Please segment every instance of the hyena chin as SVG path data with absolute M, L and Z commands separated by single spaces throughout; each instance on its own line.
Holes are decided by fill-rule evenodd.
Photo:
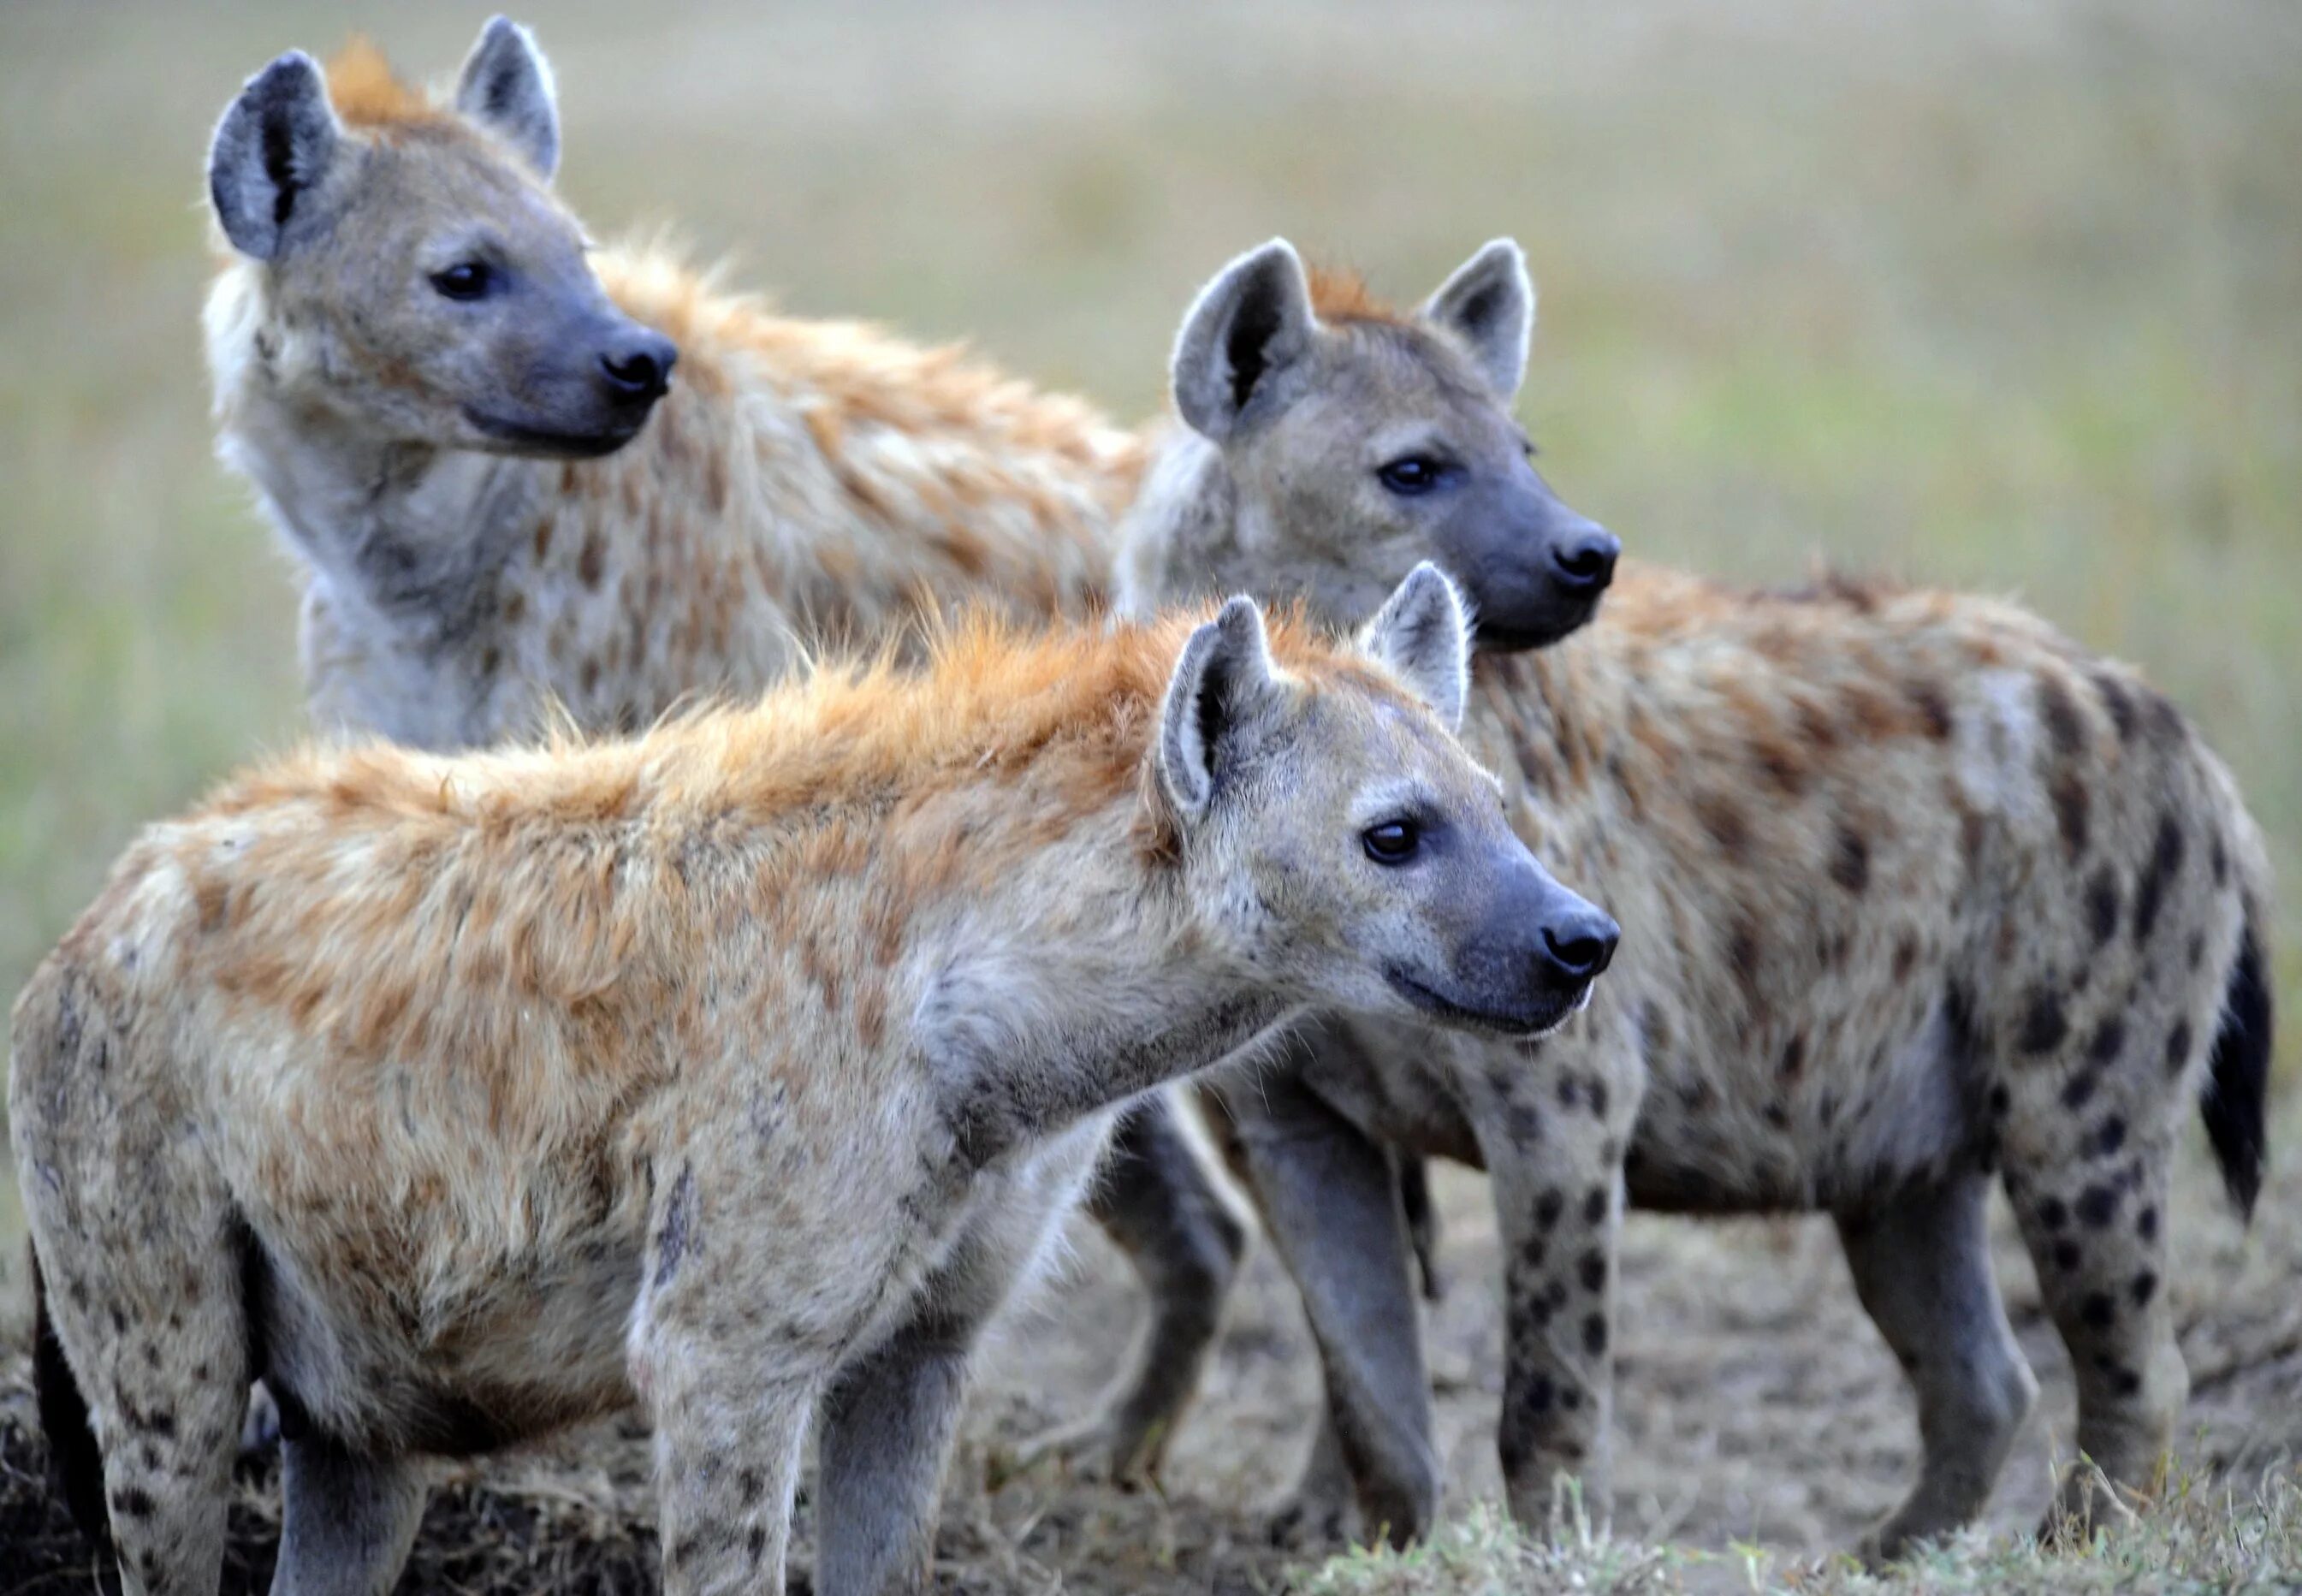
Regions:
M 1422 568 L 1350 646 L 1231 600 L 1214 617 L 1022 637 L 987 619 L 945 635 L 921 669 L 832 666 L 746 710 L 697 713 L 632 741 L 447 757 L 378 745 L 310 753 L 237 778 L 186 819 L 146 832 L 13 1011 L 9 1118 L 42 1284 L 42 1401 L 82 1508 L 101 1505 L 129 1592 L 214 1590 L 245 1382 L 265 1379 L 284 1415 L 282 1591 L 389 1590 L 421 1516 L 424 1458 L 506 1445 L 638 1397 L 653 1418 L 667 1590 L 780 1589 L 800 1440 L 820 1411 L 816 1589 L 869 1592 L 928 1582 L 937 1494 L 976 1332 L 1035 1259 L 1095 1159 L 1113 1105 L 1254 1046 L 1308 1005 L 1426 1020 L 1507 1038 L 1545 1035 L 1576 1008 L 1615 948 L 1613 922 L 1553 881 L 1503 819 L 1493 783 L 1449 735 L 1466 692 L 1467 621 L 1449 583 Z
M 1553 1513 L 1561 1474 L 1604 1501 L 1617 1231 L 1623 1202 L 1687 1213 L 1824 1210 L 1837 1219 L 1861 1298 L 1915 1388 L 1924 1452 L 1918 1484 L 1864 1543 L 1878 1558 L 1966 1522 L 1984 1506 L 2037 1389 L 2007 1325 L 1985 1244 L 1985 1196 L 2002 1179 L 2077 1374 L 2082 1467 L 2065 1479 L 2049 1529 L 2087 1520 L 2152 1487 L 2188 1387 L 2168 1302 L 2167 1189 L 2181 1120 L 2198 1105 L 2232 1196 L 2247 1209 L 2260 1183 L 2271 1033 L 2264 847 L 2227 772 L 2169 702 L 2122 667 L 2089 656 L 2028 612 L 1984 599 L 1833 581 L 1794 593 L 1747 593 L 1634 564 L 1619 573 L 1603 617 L 1550 649 L 1481 659 L 1464 739 L 1506 777 L 1514 827 L 1575 886 L 1600 896 L 1634 935 L 1588 1010 L 1533 1051 L 1359 1021 L 1320 1020 L 1248 1089 L 1206 1084 L 1213 1127 L 1302 1290 L 1326 1372 L 1331 1414 L 1289 1514 L 1315 1540 L 1361 1524 L 1407 1540 L 1431 1525 L 1440 1483 L 1397 1172 L 1400 1154 L 1455 1156 L 1491 1172 L 1504 1246 L 1506 1381 L 1497 1444 L 1512 1510 L 1539 1523 Z M 1107 1228 L 1134 1256 L 1153 1294 L 1152 1334 L 1114 1399 L 1072 1440 L 1139 1464 L 1172 1434 L 1222 1306 L 1204 1261 L 1234 1255 L 1239 1232 L 1180 1142 L 1144 1136 L 1125 1144 L 1104 1198 Z M 1333 621 L 1313 582 L 1323 530 L 1288 522 L 1241 540 L 1224 579 Z M 1189 588 L 1161 526 L 1123 557 L 1134 604 Z

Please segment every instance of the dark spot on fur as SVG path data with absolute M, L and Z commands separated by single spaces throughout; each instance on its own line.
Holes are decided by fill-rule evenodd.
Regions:
M 2003 1084 L 1993 1085 L 1988 1095 L 1987 1103 L 1988 1112 L 1993 1118 L 2004 1118 L 2011 1108 L 2011 1096 L 2007 1088 Z
M 1578 1410 L 1582 1405 L 1583 1399 L 1580 1390 L 1569 1384 L 1561 1390 L 1559 1395 L 1559 1404 L 1563 1410 L 1571 1412 Z
M 1586 1194 L 1583 1207 L 1583 1216 L 1586 1225 L 1596 1226 L 1603 1222 L 1608 1208 L 1608 1194 L 1605 1187 L 1594 1186 Z
M 1606 1114 L 1609 1099 L 1607 1088 L 1603 1080 L 1594 1076 L 1586 1080 L 1585 1090 L 1591 1110 L 1594 1117 L 1603 1118 Z
M 1756 925 L 1747 917 L 1738 916 L 1731 928 L 1726 953 L 1729 970 L 1738 978 L 1747 982 L 1757 974 L 1760 958 L 1760 942 Z
M 1521 1394 L 1521 1409 L 1531 1415 L 1546 1414 L 1552 1406 L 1557 1390 L 1551 1378 L 1547 1375 L 1538 1374 L 1530 1379 Z
M 764 1525 L 754 1524 L 749 1531 L 746 1541 L 747 1559 L 755 1567 L 762 1561 L 767 1545 L 768 1534 Z
M 1597 1292 L 1603 1287 L 1606 1275 L 1606 1260 L 1603 1253 L 1596 1249 L 1584 1252 L 1578 1264 L 1578 1274 L 1584 1287 L 1587 1291 Z
M 1948 738 L 1953 729 L 1952 711 L 1946 693 L 1941 684 L 1931 679 L 1917 678 L 1906 684 L 1906 690 L 1926 733 L 1932 739 L 1939 741 Z
M 604 567 L 604 543 L 599 530 L 595 527 L 588 530 L 578 557 L 577 575 L 585 590 L 597 591 L 603 575 Z
M 2089 878 L 2086 896 L 2086 906 L 2089 928 L 2095 945 L 2098 947 L 2107 943 L 2114 933 L 2120 908 L 2120 891 L 2115 872 L 2110 865 L 2103 864 Z
M 2085 854 L 2089 836 L 2090 794 L 2082 781 L 2071 771 L 2059 773 L 2051 785 L 2050 794 L 2066 854 L 2074 862 Z
M 2106 1293 L 2096 1292 L 2088 1295 L 2081 1305 L 2080 1316 L 2083 1323 L 2094 1329 L 2107 1329 L 2115 1320 L 2115 1305 Z
M 1545 1189 L 1537 1200 L 1534 1215 L 1538 1224 L 1545 1232 L 1554 1228 L 1564 1208 L 1564 1196 L 1557 1187 Z
M 1915 932 L 1906 929 L 1897 938 L 1893 959 L 1893 979 L 1898 983 L 1907 981 L 1914 968 L 1920 953 L 1920 939 Z
M 2214 885 L 2220 886 L 2225 885 L 2228 875 L 2228 858 L 2224 839 L 2218 827 L 2212 836 L 2210 846 L 2210 868 Z
M 1558 1101 L 1562 1108 L 1573 1108 L 1577 1105 L 1580 1083 L 1579 1078 L 1571 1071 L 1562 1072 L 1557 1088 Z
M 2078 1071 L 2065 1083 L 2062 1095 L 2062 1100 L 2065 1107 L 2074 1110 L 2084 1106 L 2091 1098 L 2098 1085 L 2099 1076 L 2097 1070 L 2088 1068 Z
M 1742 810 L 1723 795 L 1712 794 L 1697 800 L 1695 806 L 1697 816 L 1721 852 L 1731 859 L 1738 859 L 1746 850 L 1749 841 L 1749 821 Z
M 2132 1371 L 2122 1366 L 2116 1366 L 2107 1371 L 2114 1389 L 2120 1396 L 2131 1396 L 2137 1394 L 2142 1386 L 2139 1376 Z
M 144 1518 L 151 1516 L 156 1509 L 156 1503 L 147 1491 L 138 1486 L 129 1486 L 115 1494 L 113 1499 L 113 1509 L 130 1517 Z
M 2154 1240 L 2157 1236 L 2159 1219 L 2158 1211 L 2155 1205 L 2147 1205 L 2140 1210 L 2137 1217 L 2136 1227 L 2138 1235 L 2146 1240 Z
M 2083 728 L 2077 708 L 2063 681 L 2056 676 L 2045 676 L 2038 681 L 2038 699 L 2041 716 L 2058 754 L 2066 759 L 2077 753 L 2083 743 Z
M 1790 1115 L 1785 1104 L 1778 1100 L 1768 1104 L 1763 1112 L 1764 1117 L 1769 1125 L 1777 1129 L 1787 1129 L 1790 1123 Z
M 2087 1050 L 2087 1059 L 2096 1064 L 2109 1064 L 2124 1046 L 2125 1029 L 2121 1019 L 2114 1014 L 2105 1019 L 2089 1040 Z
M 1794 1032 L 1783 1047 L 1778 1066 L 1778 1073 L 1785 1079 L 1795 1079 L 1804 1068 L 1807 1043 L 1804 1032 Z
M 2018 1046 L 2023 1053 L 2036 1055 L 2048 1052 L 2061 1044 L 2067 1033 L 2068 1027 L 2060 995 L 2041 987 L 2034 991 L 2018 1037 Z
M 1541 1236 L 1530 1236 L 1521 1246 L 1518 1256 L 1523 1267 L 1529 1273 L 1540 1272 L 1547 1259 L 1547 1243 Z
M 1588 1354 L 1595 1357 L 1604 1353 L 1608 1344 L 1608 1324 L 1604 1315 L 1594 1313 L 1584 1317 L 1582 1327 L 1583 1342 Z
M 697 1198 L 692 1165 L 685 1165 L 666 1203 L 664 1217 L 656 1239 L 658 1264 L 653 1287 L 660 1291 L 671 1281 L 694 1240 Z
M 1869 878 L 1869 848 L 1866 838 L 1843 824 L 1837 829 L 1830 869 L 1833 881 L 1851 894 L 1860 895 L 1866 889 Z
M 2131 1281 L 2130 1291 L 2131 1300 L 2137 1307 L 2144 1306 L 2151 1300 L 2157 1289 L 2158 1281 L 2155 1273 L 2147 1270 L 2138 1273 Z
M 2084 1189 L 2077 1200 L 2075 1210 L 2079 1220 L 2089 1228 L 2099 1229 L 2107 1226 L 2115 1214 L 2121 1198 L 2117 1188 L 2112 1185 L 2096 1184 Z
M 2114 1154 L 2124 1145 L 2128 1127 L 2122 1117 L 2113 1114 L 2105 1119 L 2096 1131 L 2093 1138 L 2091 1156 L 2106 1157 Z
M 2184 849 L 2183 837 L 2175 815 L 2170 811 L 2162 815 L 2150 857 L 2138 879 L 2136 892 L 2133 937 L 2138 944 L 2147 940 L 2154 928 L 2166 891 L 2180 869 Z
M 2050 1196 L 2041 1199 L 2034 1211 L 2041 1226 L 2050 1231 L 2059 1231 L 2067 1222 L 2068 1214 L 2065 1205 L 2058 1198 Z
M 2080 1261 L 2080 1248 L 2075 1241 L 2065 1239 L 2056 1242 L 2052 1250 L 2052 1260 L 2058 1270 L 2066 1273 L 2076 1270 Z
M 2095 673 L 2092 681 L 2096 693 L 2115 727 L 2121 741 L 2130 740 L 2135 728 L 2136 719 L 2132 701 L 2125 686 L 2115 676 L 2105 671 Z
M 2185 1019 L 2177 1021 L 2170 1032 L 2165 1046 L 2164 1054 L 2169 1073 L 2179 1074 L 2186 1068 L 2191 1056 L 2192 1033 L 2189 1021 Z
M 2188 945 L 2186 957 L 2187 968 L 2195 973 L 2202 967 L 2205 946 L 2205 934 L 2200 931 L 2192 934 Z

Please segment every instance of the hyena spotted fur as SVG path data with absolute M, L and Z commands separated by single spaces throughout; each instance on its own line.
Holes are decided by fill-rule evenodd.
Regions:
M 948 349 L 921 350 L 861 326 L 774 317 L 656 252 L 584 251 L 582 228 L 548 189 L 559 147 L 552 74 L 524 29 L 491 21 L 449 99 L 431 100 L 400 84 L 374 48 L 355 46 L 325 71 L 291 54 L 260 73 L 227 111 L 211 154 L 211 195 L 230 249 L 206 317 L 223 457 L 256 483 L 302 575 L 304 675 L 315 720 L 438 749 L 483 744 L 531 729 L 555 707 L 584 730 L 632 729 L 702 693 L 758 692 L 820 639 L 881 639 L 959 598 L 983 598 L 1025 619 L 1087 614 L 1109 596 L 1117 517 L 1138 495 L 1189 538 L 1315 524 L 1327 540 L 1315 564 L 1290 575 L 1332 609 L 1364 613 L 1420 559 L 1436 559 L 1465 585 L 1486 649 L 1549 641 L 1583 623 L 1611 574 L 1616 541 L 1550 492 L 1509 411 L 1531 301 L 1516 245 L 1490 244 L 1440 287 L 1415 324 L 1364 316 L 1364 290 L 1340 273 L 1311 280 L 1328 329 L 1289 358 L 1284 453 L 1263 474 L 1226 475 L 1187 426 L 1122 433 L 1076 399 L 1041 395 Z M 1163 1279 L 1163 1315 L 1139 1365 L 1188 1392 L 1244 1244 L 1244 1232 L 1213 1197 L 1185 1223 L 1125 1188 L 1186 1189 L 1189 1148 L 1156 1105 L 1128 1121 L 1113 1178 L 1096 1188 L 1097 1212 Z M 1264 351 L 1203 307 L 1184 336 L 1209 341 L 1208 381 L 1256 389 L 1254 411 L 1276 407 L 1281 385 L 1256 380 Z M 1478 491 L 1434 494 L 1401 471 L 1437 435 Z
M 922 349 L 858 323 L 777 317 L 655 249 L 588 248 L 583 227 L 549 189 L 559 147 L 552 74 L 526 31 L 499 18 L 484 29 L 451 97 L 435 100 L 401 84 L 373 46 L 356 45 L 325 70 L 292 52 L 254 78 L 225 113 L 210 152 L 210 194 L 228 249 L 205 315 L 223 458 L 255 483 L 304 580 L 302 647 L 309 704 L 317 721 L 435 748 L 481 745 L 534 730 L 554 705 L 584 729 L 634 729 L 699 693 L 757 692 L 820 642 L 876 643 L 957 602 L 993 602 L 1019 619 L 1080 618 L 1107 601 L 1118 518 L 1137 495 L 1151 444 L 1075 399 L 1038 392 L 951 349 Z M 1528 471 L 1502 514 L 1437 516 L 1387 490 L 1350 501 L 1350 526 L 1382 548 L 1391 585 L 1425 557 L 1459 574 L 1486 626 L 1550 635 L 1582 619 L 1613 558 L 1603 533 L 1556 503 Z M 1368 349 L 1326 373 L 1342 395 L 1328 423 L 1340 449 L 1466 408 L 1489 410 L 1478 464 L 1500 479 L 1523 462 L 1517 429 L 1484 389 L 1399 379 Z M 1478 288 L 1516 255 L 1486 251 L 1436 300 L 1438 336 L 1473 345 L 1491 336 Z M 1247 489 L 1246 513 L 1282 517 L 1291 487 L 1273 482 Z M 1366 569 L 1336 567 L 1365 614 Z
M 265 1379 L 283 1410 L 285 1511 L 276 1592 L 388 1592 L 421 1516 L 426 1458 L 506 1446 L 637 1398 L 653 1418 L 667 1590 L 780 1589 L 802 1433 L 819 1415 L 818 1591 L 927 1589 L 937 1495 L 974 1331 L 1030 1264 L 1095 1160 L 1113 1105 L 1256 1044 L 1310 1004 L 1405 1015 L 1442 993 L 1457 1025 L 1539 1037 L 1586 1003 L 1615 928 L 1549 877 L 1504 821 L 1493 784 L 1449 734 L 1466 691 L 1466 620 L 1447 579 L 1424 567 L 1349 646 L 1231 601 L 1212 619 L 1020 637 L 988 621 L 949 634 L 920 668 L 834 668 L 744 710 L 681 718 L 633 741 L 447 757 L 377 744 L 306 754 L 234 779 L 189 818 L 147 831 L 15 1004 L 7 1101 L 43 1291 L 52 1413 L 82 1401 L 101 1469 L 75 1496 L 105 1508 L 127 1592 L 213 1592 L 245 1382 Z M 1409 869 L 1383 851 L 1411 830 L 1444 853 Z
M 2121 1494 L 2147 1494 L 2187 1395 L 2165 1291 L 2167 1185 L 2180 1121 L 2199 1098 L 2231 1196 L 2249 1210 L 2261 1178 L 2270 1036 L 2264 853 L 2226 772 L 2172 705 L 2126 668 L 2092 657 L 2019 608 L 1983 599 L 1832 581 L 1799 593 L 1745 593 L 1652 567 L 1626 567 L 1600 619 L 1550 650 L 1481 659 L 1465 739 L 1506 777 L 1519 834 L 1625 926 L 1624 951 L 1590 1010 L 1536 1049 L 1337 1020 L 1308 1028 L 1284 1069 L 1206 1091 L 1226 1146 L 1304 1293 L 1326 1370 L 1331 1411 L 1296 1508 L 1306 1528 L 1341 1528 L 1355 1494 L 1365 1525 L 1405 1538 L 1429 1527 L 1440 1482 L 1393 1169 L 1400 1154 L 1449 1155 L 1490 1171 L 1504 1240 L 1508 1371 L 1498 1440 L 1512 1509 L 1539 1523 L 1553 1509 L 1555 1477 L 1576 1474 L 1603 1500 L 1617 1220 L 1623 1202 L 1693 1214 L 1824 1210 L 1836 1217 L 1860 1296 L 1915 1389 L 1925 1450 L 1919 1483 L 1866 1544 L 1883 1557 L 1970 1519 L 1986 1501 L 2037 1388 L 2010 1332 L 1985 1247 L 1985 1194 L 2002 1179 L 2078 1377 L 2080 1449 Z M 1146 517 L 1125 555 L 1132 603 L 1173 602 L 1210 582 L 1306 602 L 1330 624 L 1354 618 L 1299 577 L 1315 527 L 1176 542 L 1173 518 Z M 1248 260 L 1237 270 L 1250 337 L 1282 343 L 1320 323 L 1298 275 Z M 1130 1201 L 1189 1217 L 1206 1197 L 1192 1168 L 1173 1163 L 1135 1170 Z M 1204 457 L 1250 475 L 1280 423 L 1201 428 Z M 1137 1436 L 1171 1426 L 1180 1399 L 1153 1368 L 1118 1407 Z M 2073 1470 L 2058 1508 L 2082 1519 L 2105 1508 Z M 1189 346 L 1179 351 L 1178 398 L 1194 390 Z

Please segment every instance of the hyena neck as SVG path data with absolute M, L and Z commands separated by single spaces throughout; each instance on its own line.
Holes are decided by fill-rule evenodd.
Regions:
M 1222 584 L 1221 573 L 1232 564 L 1240 531 L 1239 495 L 1219 448 L 1181 424 L 1169 422 L 1154 436 L 1151 462 L 1141 489 L 1119 528 L 1116 576 L 1118 604 L 1121 613 L 1145 619 L 1168 605 L 1213 592 Z
M 1135 886 L 1080 898 L 1054 923 L 1021 941 L 978 924 L 964 931 L 930 980 L 916 1011 L 921 1044 L 962 1162 L 975 1167 L 1029 1148 L 1090 1115 L 1191 1073 L 1214 1067 L 1282 1029 L 1305 1006 L 1281 986 L 1257 974 L 1179 909 L 1167 887 Z M 1016 925 L 1016 909 L 986 905 L 991 921 Z

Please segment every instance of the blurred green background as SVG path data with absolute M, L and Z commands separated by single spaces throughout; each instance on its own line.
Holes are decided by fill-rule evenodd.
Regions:
M 1012 369 L 1139 419 L 1160 402 L 1168 340 L 1193 290 L 1231 253 L 1276 233 L 1416 298 L 1489 236 L 1519 237 L 1542 290 L 1537 350 L 1523 406 L 1556 484 L 1642 555 L 1764 582 L 1802 577 L 1813 560 L 2021 596 L 2094 648 L 2138 661 L 2200 720 L 2238 773 L 2288 881 L 2302 868 L 2302 747 L 2293 711 L 2302 633 L 2302 6 L 1955 0 L 1923 5 L 1419 4 L 1408 12 L 1279 1 L 1249 8 L 530 6 L 564 101 L 564 190 L 600 233 L 667 224 L 797 314 L 874 316 L 924 340 L 967 339 Z M 208 128 L 244 77 L 290 45 L 325 53 L 364 28 L 416 76 L 451 74 L 486 13 L 467 9 L 6 4 L 0 15 L 0 991 L 13 992 L 136 827 L 298 729 L 291 583 L 243 488 L 214 465 L 196 318 L 209 264 L 201 169 Z M 2302 962 L 2289 911 L 2278 953 L 2287 1014 L 2302 1012 Z

